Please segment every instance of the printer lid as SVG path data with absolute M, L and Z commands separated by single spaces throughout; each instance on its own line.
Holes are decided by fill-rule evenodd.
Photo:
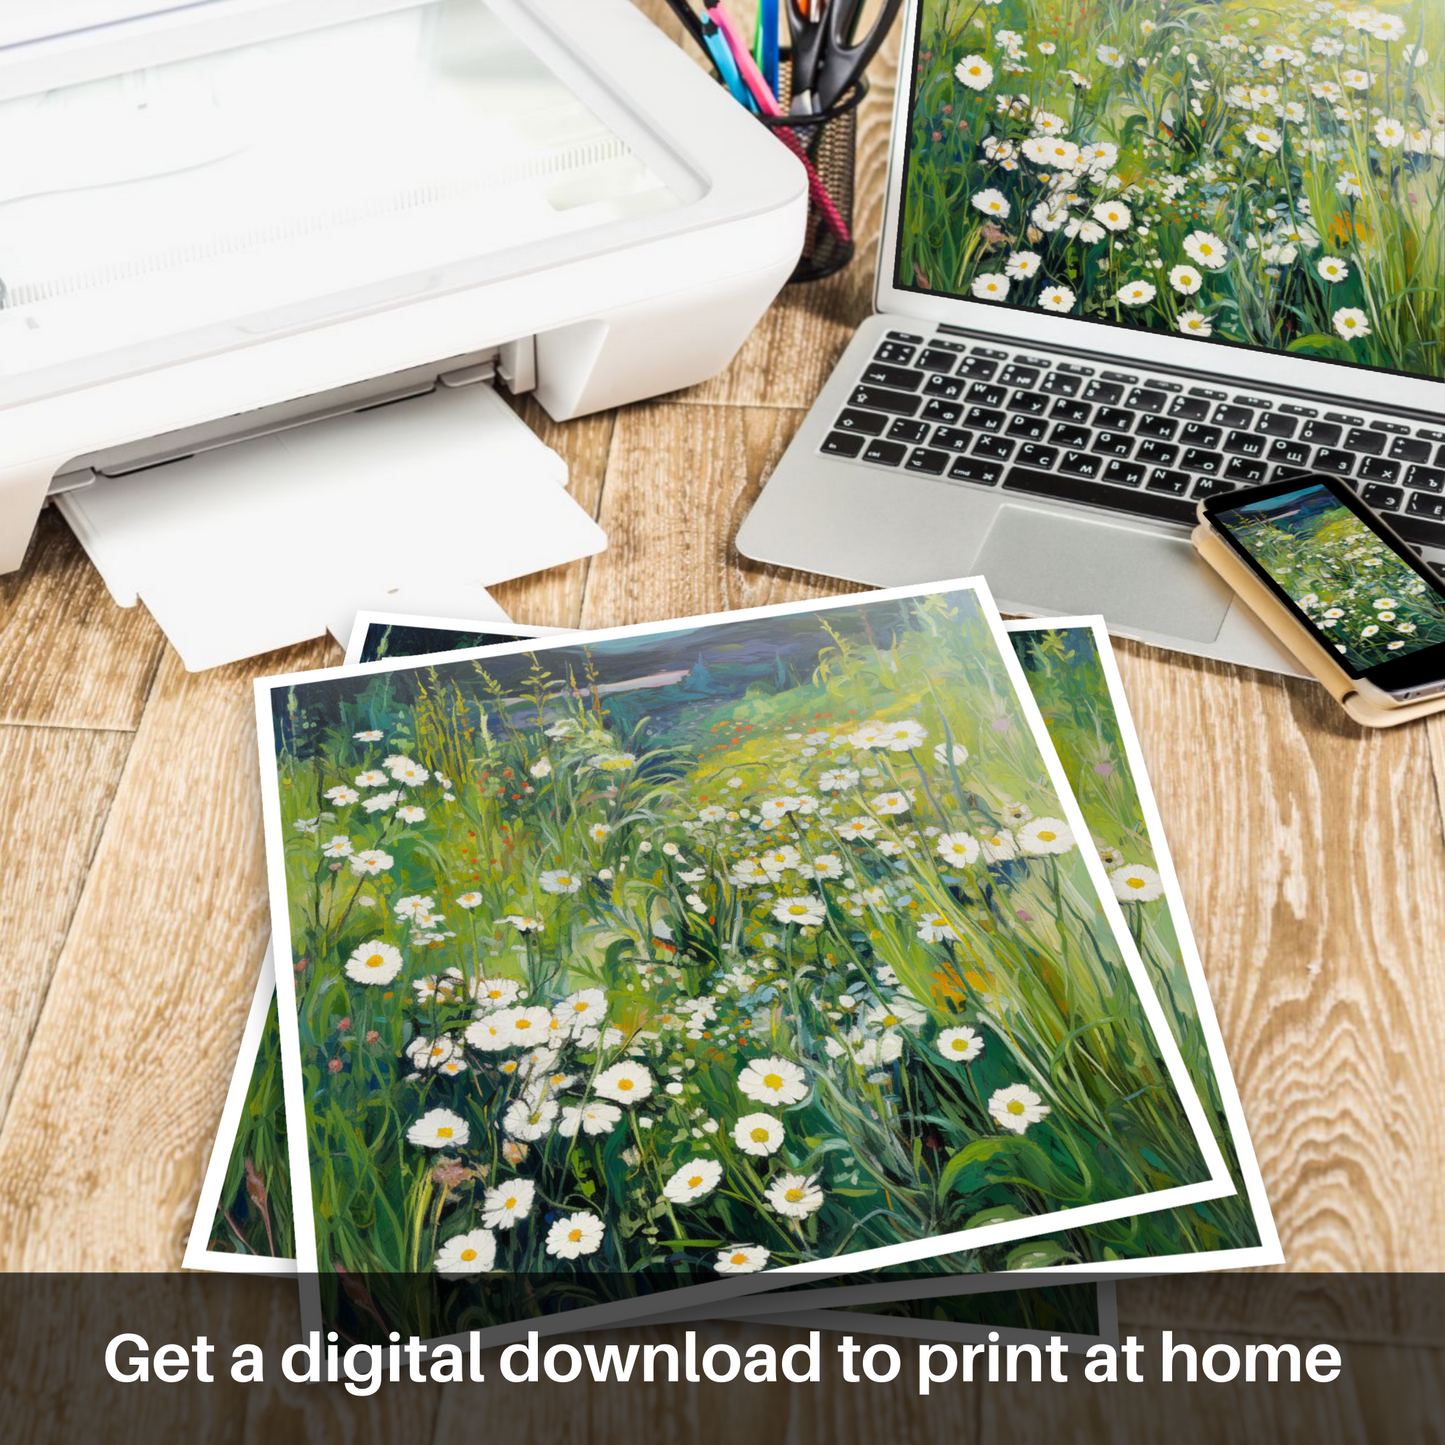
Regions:
M 707 193 L 708 183 L 662 132 L 608 93 L 608 78 L 567 46 L 558 16 L 580 32 L 629 5 L 591 0 L 538 5 L 533 13 L 506 0 L 14 0 L 0 25 L 0 340 L 0 407 L 216 352 L 272 335 L 535 269 L 645 237 Z

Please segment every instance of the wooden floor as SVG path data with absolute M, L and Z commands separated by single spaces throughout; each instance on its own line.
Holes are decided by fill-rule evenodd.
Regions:
M 119 610 L 58 515 L 45 513 L 22 571 L 0 579 L 0 928 L 7 945 L 0 1003 L 0 1269 L 167 1270 L 178 1266 L 268 928 L 249 679 L 340 660 L 335 645 L 321 642 L 199 675 L 187 674 L 144 610 Z M 1349 723 L 1318 687 L 1120 644 L 1122 670 L 1291 1270 L 1440 1270 L 1445 1267 L 1445 1082 L 1440 1041 L 1445 1037 L 1445 719 L 1370 735 Z M 607 531 L 610 549 L 595 559 L 496 589 L 517 621 L 604 627 L 839 592 L 839 583 L 745 564 L 731 546 L 734 533 L 870 299 L 875 246 L 870 242 L 841 277 L 786 292 L 725 374 L 688 392 L 559 426 L 524 401 L 521 410 L 571 465 L 573 491 Z M 873 1438 L 920 1425 L 919 1402 L 880 1389 L 859 1397 L 858 1409 L 792 1421 L 801 1438 Z M 859 155 L 860 232 L 876 237 L 892 83 L 880 66 L 864 114 Z M 447 1438 L 444 1393 L 395 1395 L 414 1439 Z M 1120 1287 L 1122 1320 L 1168 1319 L 1170 1284 Z M 229 1439 L 269 1433 L 303 1406 L 270 1400 L 228 1423 Z M 670 1407 L 633 1437 L 685 1425 Z M 593 1423 L 628 1424 L 600 1392 Z M 983 1407 L 971 1404 L 950 1422 L 963 1431 Z M 686 1429 L 713 1438 L 705 1410 Z

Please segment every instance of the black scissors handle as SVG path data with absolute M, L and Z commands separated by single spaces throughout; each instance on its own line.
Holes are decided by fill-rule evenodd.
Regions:
M 813 0 L 808 9 L 816 7 L 820 18 L 811 18 L 799 0 L 786 0 L 788 22 L 791 41 L 791 91 L 794 98 L 811 97 L 814 90 L 827 37 L 824 21 L 821 17 L 824 0 Z
M 822 24 L 827 29 L 826 39 L 812 76 L 817 109 L 823 112 L 836 102 L 861 75 L 878 51 L 901 7 L 901 0 L 884 0 L 872 26 L 860 40 L 854 36 L 865 0 L 830 0 Z

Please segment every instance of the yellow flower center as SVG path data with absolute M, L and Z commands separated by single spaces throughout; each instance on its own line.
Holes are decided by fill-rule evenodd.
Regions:
M 763 1082 L 766 1087 L 773 1090 L 779 1090 L 783 1085 L 783 1079 L 778 1073 L 770 1073 L 764 1076 Z
M 1137 877 L 1131 877 L 1125 880 L 1128 886 L 1132 888 L 1139 889 L 1144 886 L 1144 879 Z
M 804 1191 L 794 1186 L 786 1191 L 784 1197 L 787 1202 L 795 1203 L 801 1200 L 804 1196 Z
M 697 1188 L 703 1183 L 703 1179 L 701 1175 L 694 1175 L 686 1181 L 689 1188 Z
M 447 1139 L 453 1137 L 454 1131 L 452 1127 L 446 1126 L 442 1126 L 437 1129 L 436 1133 L 438 1138 Z
M 580 1242 L 582 1238 L 582 1232 L 580 1228 L 575 1228 L 568 1233 L 567 1238 L 570 1242 Z
M 585 1013 L 589 1007 L 588 1003 L 584 1001 L 579 1001 L 574 1003 L 573 1007 L 575 1013 Z
M 617 1081 L 616 1087 L 622 1091 L 630 1091 L 634 1086 L 634 1081 L 627 1078 L 622 1078 Z
M 766 1143 L 769 1138 L 769 1131 L 761 1127 L 755 1127 L 751 1132 L 750 1136 L 753 1142 Z
M 1039 832 L 1038 836 L 1040 840 L 1045 842 L 1054 841 L 1057 835 L 1053 832 L 1044 830 Z
M 730 1262 L 736 1265 L 741 1265 L 747 1263 L 747 1256 L 741 1252 L 737 1252 L 731 1258 Z
M 515 1027 L 518 1029 L 528 1029 L 531 1025 L 531 1020 L 524 1018 L 520 1018 L 515 1021 Z
M 791 905 L 788 910 L 791 915 L 800 916 L 806 914 L 808 910 L 805 906 L 799 905 Z
M 1007 1112 L 1016 1115 L 1022 1115 L 1025 1111 L 1025 1106 L 1022 1101 L 1016 1099 L 1008 1102 L 1005 1107 Z
M 517 1198 L 513 1196 L 508 1198 L 504 1202 L 504 1208 L 510 1210 L 515 1208 L 517 1204 Z
M 384 960 L 380 954 L 373 954 L 365 960 L 365 967 L 375 969 L 384 966 Z
M 477 1257 L 477 1251 L 471 1248 L 467 1248 L 461 1252 L 460 1259 L 465 1262 L 469 1262 Z
M 957 1038 L 952 1041 L 950 1047 L 955 1051 L 963 1052 L 968 1050 L 968 1041 L 961 1038 Z

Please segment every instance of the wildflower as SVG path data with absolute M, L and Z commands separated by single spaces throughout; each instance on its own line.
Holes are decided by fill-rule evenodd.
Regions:
M 826 915 L 826 907 L 823 901 L 815 896 L 806 895 L 797 897 L 784 898 L 777 901 L 772 910 L 772 915 L 781 922 L 795 924 L 799 926 L 817 926 L 824 922 Z
M 1092 214 L 1098 222 L 1111 232 L 1120 232 L 1127 229 L 1132 221 L 1132 213 L 1128 207 L 1118 202 L 1100 202 L 1093 207 Z
M 511 1103 L 504 1114 L 501 1123 L 502 1130 L 508 1137 L 530 1142 L 545 1137 L 558 1117 L 559 1105 L 549 1098 L 535 1103 L 525 1098 L 518 1098 Z
M 734 1245 L 719 1251 L 714 1268 L 720 1274 L 742 1274 L 756 1272 L 764 1268 L 770 1256 L 770 1251 L 763 1246 Z
M 380 940 L 373 941 L 357 945 L 344 967 L 345 974 L 354 981 L 369 985 L 382 985 L 392 982 L 401 971 L 403 960 L 399 949 Z
M 1111 68 L 1118 69 L 1123 67 L 1125 63 L 1125 58 L 1117 48 L 1109 45 L 1100 45 L 1096 50 L 1096 58 L 1102 63 Z
M 570 1259 L 595 1253 L 601 1246 L 606 1233 L 603 1221 L 596 1216 L 585 1212 L 578 1212 L 555 1220 L 548 1233 L 545 1246 L 547 1254 L 564 1259 Z
M 408 1128 L 406 1137 L 408 1142 L 414 1146 L 435 1149 L 464 1147 L 469 1141 L 469 1124 L 459 1115 L 442 1107 L 428 1111 Z
M 329 858 L 340 858 L 348 856 L 352 853 L 352 845 L 347 837 L 339 835 L 330 840 L 322 849 L 323 855 Z
M 600 1023 L 606 1012 L 607 1001 L 605 991 L 597 988 L 588 988 L 571 993 L 552 1009 L 553 1018 L 572 1029 L 595 1026 Z
M 998 189 L 986 188 L 975 193 L 971 199 L 971 204 L 984 214 L 1007 218 L 1010 213 L 1010 204 Z
M 1010 290 L 1010 282 L 1005 275 L 994 273 L 978 273 L 973 279 L 971 289 L 974 296 L 978 298 L 999 301 L 1005 300 Z
M 1201 273 L 1191 266 L 1181 264 L 1172 268 L 1169 273 L 1170 284 L 1179 294 L 1192 295 L 1200 290 L 1203 280 Z
M 780 1148 L 784 1139 L 783 1127 L 778 1120 L 764 1113 L 754 1113 L 738 1118 L 731 1131 L 734 1141 L 743 1152 L 755 1157 L 769 1157 Z
M 973 863 L 979 854 L 979 843 L 972 835 L 965 832 L 955 832 L 940 836 L 935 845 L 936 851 L 946 861 L 957 866 L 967 866 Z
M 510 1229 L 528 1215 L 534 1205 L 535 1185 L 530 1181 L 517 1179 L 487 1190 L 482 1210 L 482 1222 L 490 1229 Z
M 598 1095 L 626 1104 L 638 1103 L 653 1092 L 653 1080 L 649 1070 L 638 1064 L 625 1060 L 613 1065 L 595 1078 L 593 1088 Z
M 581 876 L 565 870 L 547 870 L 540 874 L 538 881 L 543 891 L 552 894 L 573 894 L 579 890 L 583 881 Z
M 488 1229 L 475 1229 L 454 1237 L 446 1242 L 437 1253 L 434 1265 L 435 1270 L 445 1277 L 452 1278 L 472 1276 L 492 1270 L 495 1262 L 495 1238 Z
M 1066 853 L 1075 847 L 1074 834 L 1067 824 L 1060 819 L 1044 817 L 1032 820 L 1018 831 L 1017 838 L 1020 847 L 1026 852 L 1041 855 Z
M 927 914 L 921 918 L 916 935 L 925 942 L 957 941 L 957 935 L 945 916 L 937 914 Z
M 1336 284 L 1348 278 L 1350 272 L 1347 263 L 1339 258 L 1331 257 L 1324 257 L 1317 262 L 1316 269 L 1321 278 L 1332 284 Z
M 622 1119 L 621 1110 L 614 1105 L 598 1101 L 594 1101 L 582 1106 L 566 1106 L 562 1110 L 558 1131 L 563 1137 L 572 1138 L 580 1131 L 591 1136 L 607 1135 Z
M 1157 288 L 1149 282 L 1138 281 L 1124 284 L 1117 293 L 1118 299 L 1126 305 L 1133 307 L 1144 305 L 1151 301 L 1157 293 Z
M 752 1060 L 739 1073 L 737 1083 L 741 1092 L 752 1101 L 777 1106 L 786 1106 L 798 1103 L 807 1096 L 808 1086 L 804 1070 L 795 1063 L 773 1055 L 763 1059 Z
M 817 1183 L 816 1175 L 785 1173 L 777 1178 L 765 1191 L 765 1197 L 774 1209 L 785 1217 L 801 1220 L 816 1212 L 824 1202 L 824 1193 Z
M 1178 324 L 1180 331 L 1187 335 L 1195 335 L 1205 337 L 1212 335 L 1212 326 L 1209 320 L 1204 314 L 1193 310 L 1179 313 Z
M 1009 861 L 1017 856 L 1017 848 L 1011 835 L 1006 830 L 994 833 L 986 832 L 980 835 L 980 846 L 985 862 L 994 863 Z
M 348 806 L 358 801 L 360 794 L 353 789 L 343 785 L 338 785 L 324 792 L 323 797 L 337 806 Z
M 383 772 L 374 769 L 362 772 L 355 777 L 354 782 L 357 788 L 370 788 L 384 785 L 388 779 Z
M 875 796 L 868 805 L 877 813 L 885 815 L 898 815 L 908 811 L 914 796 L 914 790 L 906 789 L 901 791 L 887 792 Z
M 940 1032 L 934 1043 L 939 1054 L 946 1059 L 956 1062 L 968 1062 L 975 1058 L 984 1050 L 984 1040 L 969 1026 L 959 1026 Z
M 990 85 L 994 77 L 993 67 L 986 59 L 978 55 L 970 55 L 962 59 L 956 66 L 954 72 L 956 79 L 972 91 L 982 91 Z
M 443 1036 L 436 1039 L 430 1039 L 420 1036 L 413 1039 L 405 1050 L 406 1056 L 411 1059 L 414 1067 L 420 1071 L 441 1067 L 453 1057 L 457 1048 L 453 1041 Z
M 715 1160 L 707 1158 L 696 1158 L 676 1170 L 663 1186 L 662 1193 L 667 1200 L 675 1204 L 684 1204 L 692 1202 L 711 1192 L 722 1179 L 722 1166 Z
M 841 768 L 827 771 L 822 774 L 818 782 L 818 787 L 825 791 L 835 791 L 853 787 L 859 780 L 859 772 L 853 769 Z
M 385 735 L 381 730 L 371 729 L 354 732 L 353 737 L 357 741 L 368 742 L 380 741 Z
M 864 1024 L 871 1027 L 890 1028 L 918 1028 L 927 1021 L 927 1013 L 916 1004 L 906 999 L 896 997 L 885 1003 L 874 1005 L 864 1017 Z
M 1358 308 L 1342 308 L 1334 312 L 1331 319 L 1336 331 L 1347 340 L 1361 339 L 1372 334 L 1366 314 Z
M 409 787 L 419 786 L 427 781 L 430 776 L 429 771 L 408 758 L 400 757 L 389 762 L 389 767 L 392 777 L 397 781 Z
M 1067 287 L 1056 286 L 1045 288 L 1038 298 L 1038 305 L 1044 309 L 1060 313 L 1066 313 L 1072 309 L 1076 301 L 1075 293 Z
M 539 779 L 549 776 L 553 770 L 553 765 L 549 758 L 542 757 L 530 766 L 528 770 L 530 776 Z
M 964 745 L 955 743 L 951 745 L 940 743 L 934 747 L 933 754 L 935 761 L 942 765 L 946 765 L 951 762 L 954 766 L 961 766 L 969 759 L 969 751 Z
M 1182 243 L 1183 249 L 1197 265 L 1205 269 L 1220 269 L 1226 264 L 1228 257 L 1227 249 L 1223 241 L 1217 236 L 1201 230 L 1196 230 L 1185 236 Z
M 1337 193 L 1346 198 L 1363 198 L 1363 189 L 1361 181 L 1358 175 L 1352 172 L 1343 172 L 1337 180 L 1335 186 Z
M 1245 134 L 1247 140 L 1267 155 L 1274 155 L 1279 151 L 1283 139 L 1278 131 L 1270 127 L 1259 125 L 1247 128 Z
M 1122 901 L 1148 902 L 1160 898 L 1164 892 L 1161 877 L 1154 869 L 1141 865 L 1126 865 L 1115 870 L 1109 874 L 1110 882 L 1116 896 Z
M 388 810 L 396 805 L 400 798 L 400 793 L 396 791 L 389 791 L 384 793 L 375 794 L 364 800 L 362 807 L 368 813 L 374 813 Z
M 528 916 L 509 914 L 502 917 L 499 921 L 510 925 L 520 933 L 541 932 L 545 926 L 543 920 Z
M 1023 1134 L 1028 1126 L 1045 1118 L 1051 1111 L 1033 1090 L 1022 1084 L 1016 1084 L 997 1090 L 989 1099 L 988 1112 L 1000 1126 L 1018 1134 Z

